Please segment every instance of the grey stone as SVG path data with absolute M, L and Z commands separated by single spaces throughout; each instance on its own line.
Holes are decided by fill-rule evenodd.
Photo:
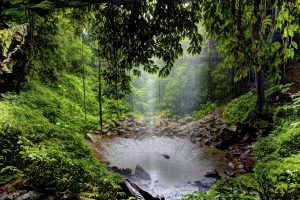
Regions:
M 236 167 L 234 165 L 231 161 L 230 163 L 228 163 L 229 168 L 232 170 Z
M 16 200 L 37 200 L 41 198 L 42 194 L 38 192 L 32 191 L 30 191 L 16 198 Z
M 137 163 L 135 170 L 135 175 L 136 175 L 142 179 L 147 180 L 151 180 L 151 176 L 138 164 Z
M 170 159 L 170 156 L 165 154 L 161 154 L 164 158 L 169 159 Z
M 231 125 L 224 124 L 222 128 L 225 129 L 226 129 L 232 132 L 236 132 L 238 128 L 238 126 L 234 124 L 229 124 Z

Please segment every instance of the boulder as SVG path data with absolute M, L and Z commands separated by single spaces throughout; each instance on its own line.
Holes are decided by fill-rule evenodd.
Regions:
M 232 132 L 237 132 L 238 128 L 239 127 L 235 124 L 231 124 L 227 125 L 229 124 L 224 124 L 222 128 L 225 129 L 226 129 Z
M 203 192 L 207 190 L 211 187 L 214 182 L 215 181 L 209 182 L 195 181 L 194 184 L 196 186 L 199 188 L 199 191 Z
M 161 154 L 164 158 L 169 159 L 170 159 L 170 156 L 165 154 Z
M 151 176 L 138 164 L 137 163 L 135 170 L 135 175 L 141 178 L 142 179 L 147 180 L 151 180 Z
M 197 135 L 197 133 L 193 131 L 191 131 L 190 134 L 191 137 L 196 137 Z
M 104 134 L 106 134 L 109 130 L 110 129 L 104 128 L 103 128 L 101 132 Z
M 107 169 L 112 172 L 116 172 L 116 174 L 119 170 L 119 168 L 115 166 L 108 166 Z
M 210 130 L 211 128 L 211 127 L 210 123 L 207 123 L 205 127 L 206 127 L 207 130 Z
M 208 178 L 222 179 L 221 178 L 221 177 L 217 171 L 215 170 L 207 172 L 204 176 Z
M 222 114 L 221 108 L 217 107 L 214 111 L 215 120 L 216 119 L 217 119 L 221 118 Z
M 228 162 L 228 167 L 232 170 L 236 169 L 235 168 L 234 164 L 231 162 L 229 164 Z
M 92 142 L 92 143 L 96 143 L 97 141 L 97 136 L 91 133 L 88 133 L 86 136 L 88 140 Z
M 133 122 L 134 120 L 134 116 L 131 114 L 129 114 L 126 118 L 127 121 L 129 121 Z
M 118 131 L 110 131 L 105 134 L 108 136 L 114 136 L 118 135 Z
M 128 127 L 134 127 L 135 125 L 135 123 L 131 121 L 130 120 L 127 124 Z
M 43 195 L 41 193 L 33 191 L 30 191 L 22 195 L 17 197 L 16 200 L 36 200 L 41 199 L 41 198 Z
M 251 150 L 247 150 L 246 152 L 242 154 L 240 158 L 245 170 L 249 172 L 249 171 L 253 171 L 254 165 L 255 164 L 253 159 L 251 157 Z
M 219 135 L 218 133 L 217 139 L 219 139 L 219 141 L 216 145 L 217 148 L 222 149 L 228 148 L 230 146 L 236 143 L 238 139 L 238 135 L 237 131 L 238 129 L 236 125 L 232 125 L 228 126 L 227 124 L 224 124 L 221 129 Z
M 231 170 L 226 170 L 223 172 L 227 175 L 231 177 L 235 177 L 235 173 Z
M 117 131 L 119 135 L 124 135 L 129 134 L 127 133 L 129 132 L 124 129 L 118 129 Z
M 124 176 L 128 176 L 132 175 L 132 169 L 128 168 L 124 168 L 126 169 L 121 169 L 120 168 L 119 173 Z
M 203 134 L 204 134 L 208 132 L 208 129 L 204 127 L 200 128 L 199 131 Z
M 212 139 L 210 136 L 209 138 L 205 139 L 204 142 L 205 145 L 209 145 L 211 143 Z

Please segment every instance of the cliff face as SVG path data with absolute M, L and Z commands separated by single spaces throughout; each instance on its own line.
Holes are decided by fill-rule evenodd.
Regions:
M 12 58 L 12 57 L 20 48 L 24 43 L 25 42 L 25 38 L 27 34 L 27 26 L 28 25 L 24 24 L 23 25 L 19 25 L 13 28 L 9 29 L 1 30 L 0 33 L 0 75 L 4 74 L 5 73 L 12 73 L 15 62 Z
M 20 84 L 20 81 L 16 81 L 20 75 L 24 70 L 20 69 L 25 65 L 20 56 L 22 54 L 22 45 L 24 45 L 27 34 L 28 27 L 28 24 L 18 25 L 12 28 L 8 29 L 0 30 L 0 92 L 12 91 L 16 91 Z

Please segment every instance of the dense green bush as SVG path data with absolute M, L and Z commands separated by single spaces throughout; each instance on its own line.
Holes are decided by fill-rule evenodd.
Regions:
M 284 98 L 284 94 L 290 86 L 290 84 L 285 85 L 276 85 L 271 87 L 266 90 L 265 98 L 265 102 L 262 113 L 258 113 L 257 108 L 257 99 L 256 94 L 253 90 L 239 97 L 234 99 L 230 102 L 224 107 L 223 118 L 231 122 L 247 124 L 256 128 L 262 128 L 260 129 L 270 128 L 272 125 L 272 117 L 276 111 L 276 107 L 279 102 L 283 102 L 286 103 Z
M 92 197 L 99 199 L 107 199 L 116 194 L 119 188 L 118 184 L 122 179 L 120 176 L 109 173 L 106 169 L 104 165 L 95 160 L 85 142 L 83 131 L 97 127 L 98 120 L 97 113 L 97 93 L 92 91 L 92 87 L 87 89 L 87 121 L 84 120 L 84 110 L 82 101 L 83 91 L 81 87 L 82 83 L 78 77 L 70 75 L 62 75 L 59 87 L 50 87 L 42 84 L 37 81 L 31 82 L 30 90 L 19 95 L 10 94 L 4 100 L 0 101 L 1 116 L 0 117 L 0 184 L 5 183 L 13 179 L 22 178 L 25 182 L 26 187 L 31 188 L 35 190 L 54 195 L 71 194 L 79 194 Z M 87 84 L 92 85 L 92 80 L 89 79 Z M 104 105 L 104 110 L 108 107 Z
M 232 100 L 224 109 L 223 116 L 226 120 L 233 122 L 238 122 L 245 123 L 250 121 L 255 117 L 256 113 L 256 97 L 255 93 L 252 91 Z
M 253 150 L 253 155 L 256 163 L 254 173 L 245 175 L 235 178 L 231 178 L 224 181 L 220 181 L 213 185 L 211 189 L 204 193 L 194 193 L 183 198 L 187 200 L 218 199 L 264 199 L 293 200 L 300 199 L 300 118 L 299 113 L 300 101 L 300 97 L 299 93 L 293 95 L 293 101 L 275 107 L 276 103 L 282 101 L 282 92 L 286 91 L 286 86 L 277 86 L 269 89 L 266 93 L 268 103 L 274 113 L 273 118 L 275 123 L 272 131 L 268 136 L 259 138 Z M 234 121 L 241 119 L 249 119 L 250 113 L 247 109 L 248 105 L 244 105 L 249 101 L 249 103 L 253 101 L 254 95 L 249 93 L 229 103 L 225 110 L 225 116 Z
M 214 109 L 218 106 L 216 105 L 218 104 L 209 102 L 201 106 L 199 110 L 192 113 L 192 117 L 196 119 L 200 119 L 202 118 L 209 113 L 214 111 Z

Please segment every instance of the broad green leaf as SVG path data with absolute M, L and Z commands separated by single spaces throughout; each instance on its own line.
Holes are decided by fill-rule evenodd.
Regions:
M 297 49 L 298 49 L 298 44 L 294 41 L 291 42 L 291 43 L 294 48 Z

